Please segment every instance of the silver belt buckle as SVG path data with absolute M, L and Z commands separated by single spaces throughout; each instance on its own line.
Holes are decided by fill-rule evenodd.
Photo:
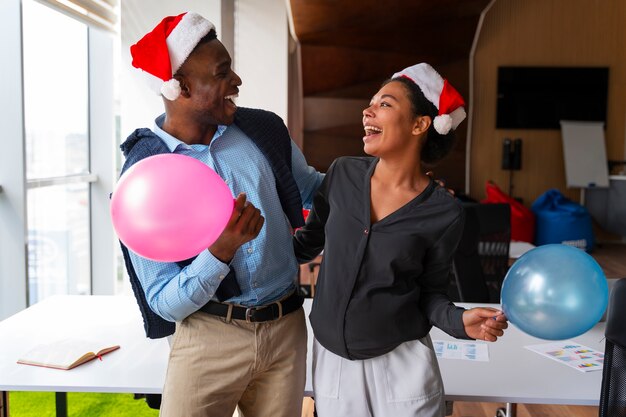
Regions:
M 245 314 L 245 318 L 246 322 L 252 322 L 251 319 L 253 312 L 257 310 L 256 309 L 255 307 L 248 307 L 250 308 L 246 308 Z

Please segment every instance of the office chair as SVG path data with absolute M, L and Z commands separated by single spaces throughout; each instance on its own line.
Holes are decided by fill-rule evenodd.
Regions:
M 451 285 L 457 287 L 460 302 L 487 302 L 498 303 L 500 299 L 500 291 L 503 279 L 509 267 L 509 251 L 511 227 L 510 222 L 510 208 L 508 204 L 493 204 L 463 203 L 465 214 L 465 225 L 460 242 L 454 257 L 453 266 L 455 280 Z M 453 289 L 448 292 L 453 293 Z
M 605 352 L 603 368 L 603 374 L 599 407 L 599 417 L 626 417 L 626 322 L 624 318 L 626 314 L 626 277 L 616 281 L 612 288 L 608 310 L 605 334 Z
M 500 301 L 500 293 L 502 282 L 509 268 L 509 251 L 511 235 L 511 217 L 510 206 L 505 203 L 500 203 L 496 204 L 475 204 L 467 206 L 466 213 L 471 210 L 475 210 L 479 223 L 479 235 L 478 252 L 482 269 L 489 292 L 489 300 L 496 303 Z
M 476 210 L 467 205 L 464 205 L 465 213 L 465 222 L 461 238 L 453 259 L 453 279 L 450 281 L 449 294 L 452 301 L 471 302 L 490 302 L 489 292 L 482 267 L 479 252 L 480 222 Z

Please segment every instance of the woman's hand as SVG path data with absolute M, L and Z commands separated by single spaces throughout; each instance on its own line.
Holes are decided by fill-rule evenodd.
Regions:
M 493 308 L 483 307 L 478 307 L 467 310 L 463 313 L 463 321 L 467 335 L 474 339 L 494 342 L 505 333 L 504 331 L 508 326 L 506 317 L 502 311 Z

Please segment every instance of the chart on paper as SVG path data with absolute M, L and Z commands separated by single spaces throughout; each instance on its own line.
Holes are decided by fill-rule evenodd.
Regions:
M 598 351 L 570 340 L 560 342 L 525 346 L 526 348 L 543 356 L 556 361 L 583 372 L 599 371 L 603 369 L 604 353 Z
M 455 359 L 475 361 L 482 361 L 484 362 L 489 361 L 489 356 L 488 345 L 485 343 L 451 341 L 440 340 L 433 340 L 433 344 L 436 355 L 438 358 L 447 359 Z

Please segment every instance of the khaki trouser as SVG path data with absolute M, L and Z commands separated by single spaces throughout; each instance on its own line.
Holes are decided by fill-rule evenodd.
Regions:
M 259 323 L 250 323 L 239 320 L 228 322 L 223 318 L 199 312 L 193 314 L 178 324 L 173 340 L 163 394 L 160 417 L 231 417 L 237 405 L 244 417 L 289 417 L 300 416 L 305 382 L 305 372 L 307 335 L 303 309 L 301 308 L 277 320 Z

